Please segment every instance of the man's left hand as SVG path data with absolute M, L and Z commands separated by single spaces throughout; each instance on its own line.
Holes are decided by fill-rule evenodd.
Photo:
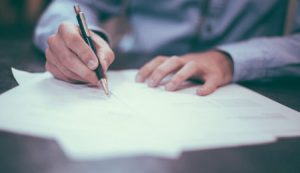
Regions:
M 175 56 L 169 57 L 163 56 L 159 56 L 155 58 L 140 69 L 136 77 L 136 82 L 143 82 L 147 81 L 149 87 L 157 87 L 164 78 L 170 74 L 174 74 L 169 82 L 165 85 L 165 89 L 169 91 L 174 91 L 178 89 L 180 85 L 185 81 L 189 79 L 195 79 L 203 81 L 205 83 L 195 92 L 199 95 L 204 96 L 210 94 L 215 91 L 219 87 L 225 85 L 231 82 L 233 77 L 233 64 L 231 58 L 226 55 L 226 54 L 216 50 L 203 53 L 195 53 L 187 54 L 181 57 Z

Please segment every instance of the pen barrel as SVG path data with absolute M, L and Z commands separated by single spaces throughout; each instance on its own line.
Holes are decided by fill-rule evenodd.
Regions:
M 83 12 L 81 12 L 77 15 L 76 16 L 81 32 L 83 37 L 86 38 L 84 37 L 89 37 L 90 35 L 90 34 L 86 21 L 85 16 Z
M 99 64 L 97 68 L 94 70 L 99 80 L 105 78 L 107 78 L 106 77 L 99 58 L 97 55 L 97 52 L 92 39 L 91 39 L 89 31 L 85 22 L 85 18 L 83 13 L 81 12 L 80 14 L 76 16 L 79 26 L 81 31 L 82 37 L 84 40 L 89 46 L 93 51 L 97 58 L 98 64 Z
M 94 43 L 91 37 L 90 31 L 88 28 L 85 17 L 83 12 L 80 11 L 80 9 L 79 5 L 75 5 L 74 8 L 76 15 L 77 20 L 79 25 L 82 36 L 85 42 L 92 50 L 96 56 L 98 64 L 97 68 L 93 71 L 95 72 L 98 79 L 99 79 L 102 86 L 107 96 L 111 95 L 108 93 L 110 93 L 108 88 L 107 79 L 104 71 L 100 60 L 97 54 L 96 47 L 95 49 Z
M 99 64 L 98 67 L 93 71 L 95 71 L 98 78 L 99 79 L 101 79 L 106 78 L 104 72 L 104 71 L 101 64 L 99 57 L 98 57 L 96 49 L 93 43 L 93 39 L 92 41 L 91 37 L 86 37 L 86 41 L 85 39 L 86 42 L 91 48 L 95 54 L 97 58 L 98 64 Z

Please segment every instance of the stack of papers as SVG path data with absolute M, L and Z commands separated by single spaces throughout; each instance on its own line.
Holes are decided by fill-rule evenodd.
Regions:
M 13 89 L 1 95 L 0 100 L 1 113 L 0 118 L 0 129 L 12 132 L 56 139 L 68 156 L 78 160 L 100 158 L 121 157 L 146 154 L 163 157 L 176 157 L 183 151 L 232 146 L 236 146 L 272 142 L 279 137 L 300 135 L 300 113 L 236 84 L 229 85 L 221 88 L 211 95 L 204 97 L 195 95 L 196 86 L 191 86 L 176 92 L 166 92 L 163 87 L 149 88 L 144 84 L 133 82 L 137 70 L 113 71 L 108 73 L 109 82 L 112 93 L 111 97 L 106 97 L 103 91 L 83 85 L 74 85 L 57 80 L 48 73 L 33 74 L 21 71 L 13 70 L 14 75 L 20 86 Z

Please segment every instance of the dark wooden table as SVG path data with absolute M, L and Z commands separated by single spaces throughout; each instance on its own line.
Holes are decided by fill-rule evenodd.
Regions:
M 289 138 L 281 139 L 277 142 L 269 144 L 214 149 L 184 152 L 179 158 L 174 160 L 142 155 L 134 157 L 86 161 L 82 162 L 71 160 L 65 156 L 59 145 L 55 141 L 51 140 L 23 135 L 19 135 L 3 131 L 0 131 L 0 172 L 7 173 L 69 173 L 91 173 L 95 172 L 116 173 L 198 173 L 269 173 L 300 173 L 300 138 Z M 44 71 L 44 62 L 43 55 L 34 49 L 29 38 L 19 39 L 0 40 L 0 94 L 18 85 L 11 74 L 11 67 L 32 72 L 39 72 Z M 276 79 L 243 83 L 241 84 L 295 110 L 300 111 L 300 77 L 293 77 L 289 76 Z

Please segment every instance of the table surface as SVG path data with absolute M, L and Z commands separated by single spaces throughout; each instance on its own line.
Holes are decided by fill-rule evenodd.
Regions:
M 10 132 L 0 131 L 0 172 L 5 172 L 16 173 L 20 172 L 31 173 L 58 173 L 62 172 L 83 173 L 96 172 L 121 173 L 139 173 L 143 172 L 168 173 L 197 173 L 201 172 L 208 173 L 232 173 L 239 172 L 248 173 L 260 172 L 265 173 L 269 172 L 276 173 L 300 173 L 300 138 L 283 138 L 274 143 L 248 146 L 220 148 L 215 149 L 183 152 L 179 158 L 175 159 L 168 159 L 149 156 L 144 155 L 132 157 L 84 161 L 77 161 L 71 160 L 65 156 L 59 145 L 53 140 L 9 133 Z M 44 59 L 42 54 L 35 50 L 29 38 L 18 39 L 0 40 L 0 94 L 18 85 L 17 84 L 11 72 L 11 67 L 32 72 L 40 72 L 44 71 Z M 260 81 L 245 82 L 240 84 L 293 109 L 300 111 L 300 77 L 285 76 L 280 78 Z

